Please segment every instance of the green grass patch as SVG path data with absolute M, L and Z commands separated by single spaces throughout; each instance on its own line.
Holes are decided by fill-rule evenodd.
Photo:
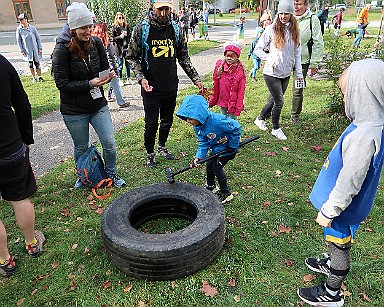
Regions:
M 188 43 L 188 51 L 191 56 L 199 53 L 206 50 L 211 49 L 220 45 L 220 43 L 216 41 L 208 40 L 194 40 L 189 42 Z
M 74 190 L 73 161 L 64 162 L 52 170 L 38 181 L 39 190 L 32 199 L 36 209 L 36 227 L 43 230 L 47 237 L 46 251 L 40 258 L 32 259 L 25 254 L 22 235 L 15 224 L 11 206 L 3 202 L 0 207 L 1 217 L 9 233 L 8 240 L 11 253 L 17 257 L 18 272 L 9 279 L 0 279 L 0 301 L 5 306 L 139 306 L 301 306 L 295 290 L 299 287 L 313 285 L 326 278 L 318 274 L 316 280 L 306 284 L 302 278 L 310 272 L 303 263 L 306 257 L 320 256 L 326 249 L 322 236 L 322 229 L 315 223 L 316 211 L 308 201 L 308 196 L 324 160 L 340 134 L 349 123 L 344 116 L 332 117 L 325 112 L 330 82 L 309 80 L 305 92 L 301 126 L 291 126 L 290 119 L 291 86 L 287 91 L 281 119 L 282 127 L 288 138 L 286 142 L 279 142 L 267 132 L 259 131 L 252 122 L 269 96 L 260 71 L 255 82 L 248 81 L 245 96 L 245 109 L 239 118 L 245 138 L 258 134 L 261 138 L 241 149 L 237 157 L 225 167 L 231 190 L 237 194 L 233 201 L 225 206 L 227 223 L 226 234 L 227 240 L 220 254 L 207 268 L 190 276 L 173 281 L 150 282 L 129 277 L 115 269 L 108 260 L 103 249 L 100 227 L 100 215 L 94 210 L 94 206 L 104 208 L 115 198 L 131 189 L 144 185 L 168 181 L 163 168 L 170 167 L 175 170 L 189 164 L 193 159 L 197 143 L 192 127 L 176 118 L 167 145 L 177 158 L 174 162 L 159 158 L 157 169 L 146 169 L 143 139 L 144 120 L 140 119 L 116 133 L 118 152 L 118 172 L 127 181 L 127 187 L 113 190 L 112 196 L 105 200 L 98 200 L 90 205 L 88 189 Z M 384 257 L 384 184 L 381 180 L 375 205 L 368 219 L 359 229 L 356 242 L 351 250 L 352 268 L 345 283 L 350 296 L 346 297 L 346 306 L 383 306 Z M 201 167 L 177 175 L 174 179 L 203 186 L 205 182 L 205 169 Z M 146 224 L 144 228 L 153 231 L 175 231 L 185 221 L 163 219 Z M 201 291 L 203 279 L 218 290 L 218 294 L 213 298 L 205 296 Z M 179 91 L 178 104 L 187 95 L 195 92 L 194 87 Z M 45 82 L 45 92 L 56 91 L 53 83 Z M 360 299 L 360 293 L 365 293 L 372 302 Z M 252 64 L 243 57 L 248 70 Z M 322 146 L 318 152 L 311 146 Z M 208 76 L 204 83 L 212 82 Z

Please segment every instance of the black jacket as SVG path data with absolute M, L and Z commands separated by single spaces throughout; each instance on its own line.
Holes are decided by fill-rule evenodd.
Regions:
M 116 56 L 120 57 L 125 56 L 125 54 L 128 48 L 129 43 L 131 36 L 131 29 L 130 31 L 128 24 L 126 30 L 128 35 L 123 38 L 120 37 L 124 30 L 124 27 L 120 26 L 113 25 L 112 30 L 111 39 L 114 50 Z
M 10 62 L 0 55 L 0 91 L 1 95 L 0 104 L 0 159 L 7 157 L 12 154 L 21 149 L 24 143 L 28 145 L 34 143 L 32 123 L 31 108 L 27 95 L 24 90 L 18 74 Z
M 100 89 L 102 94 L 102 98 L 93 99 L 90 92 L 91 88 L 89 81 L 98 76 L 98 73 L 109 68 L 108 60 L 105 49 L 100 39 L 96 37 L 92 37 L 92 44 L 89 56 L 87 60 L 75 57 L 69 50 L 67 46 L 70 40 L 69 29 L 66 24 L 56 40 L 56 44 L 53 51 L 52 64 L 52 70 L 56 85 L 60 92 L 60 112 L 65 115 L 87 114 L 97 112 L 99 109 L 107 104 L 102 87 Z

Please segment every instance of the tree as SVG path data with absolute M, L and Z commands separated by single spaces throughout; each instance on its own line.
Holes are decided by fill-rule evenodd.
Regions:
M 143 0 L 88 0 L 87 5 L 95 14 L 98 21 L 102 21 L 109 25 L 113 24 L 116 12 L 120 12 L 124 14 L 128 23 L 130 27 L 134 26 L 143 18 L 149 7 L 149 1 Z

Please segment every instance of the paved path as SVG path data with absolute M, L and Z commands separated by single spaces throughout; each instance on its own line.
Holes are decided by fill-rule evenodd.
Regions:
M 31 148 L 31 160 L 34 171 L 38 177 L 62 161 L 67 159 L 73 156 L 73 145 L 72 140 L 64 124 L 60 112 L 57 111 L 44 115 L 33 121 L 35 143 Z M 130 101 L 131 107 L 123 109 L 118 109 L 117 104 L 113 102 L 109 104 L 114 125 L 115 131 L 119 131 L 123 127 L 135 121 L 144 115 L 140 90 L 140 86 L 137 84 L 122 87 L 123 95 Z M 28 74 L 28 68 L 25 62 L 21 60 L 20 54 L 12 38 L 15 32 L 2 32 L 0 35 L 0 51 L 4 56 L 8 58 L 18 71 L 20 75 Z M 191 57 L 192 62 L 202 78 L 213 71 L 216 60 L 222 55 L 222 47 L 218 47 L 200 53 Z M 50 55 L 54 47 L 53 38 L 59 29 L 41 30 L 40 33 L 43 38 L 43 68 L 48 69 L 50 59 Z M 216 26 L 209 30 L 209 38 L 223 43 L 228 40 L 232 40 L 235 30 L 233 25 L 226 26 Z M 184 88 L 193 84 L 178 65 L 179 84 L 179 88 Z M 246 37 L 252 38 L 255 23 L 249 22 L 245 30 Z M 91 140 L 97 140 L 95 132 L 91 128 Z

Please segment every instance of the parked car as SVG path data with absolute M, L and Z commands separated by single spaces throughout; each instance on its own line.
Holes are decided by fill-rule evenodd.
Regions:
M 214 8 L 212 8 L 208 10 L 209 14 L 214 14 L 215 10 Z M 222 13 L 221 12 L 221 10 L 217 8 L 216 7 L 216 14 Z
M 246 8 L 241 8 L 241 12 L 240 12 L 240 8 L 235 8 L 233 9 L 232 9 L 228 12 L 235 14 L 233 13 L 244 13 L 248 12 L 248 9 Z
M 346 9 L 347 8 L 346 4 L 342 3 L 343 4 L 336 4 L 331 7 L 332 9 L 336 10 L 340 10 L 342 8 Z

